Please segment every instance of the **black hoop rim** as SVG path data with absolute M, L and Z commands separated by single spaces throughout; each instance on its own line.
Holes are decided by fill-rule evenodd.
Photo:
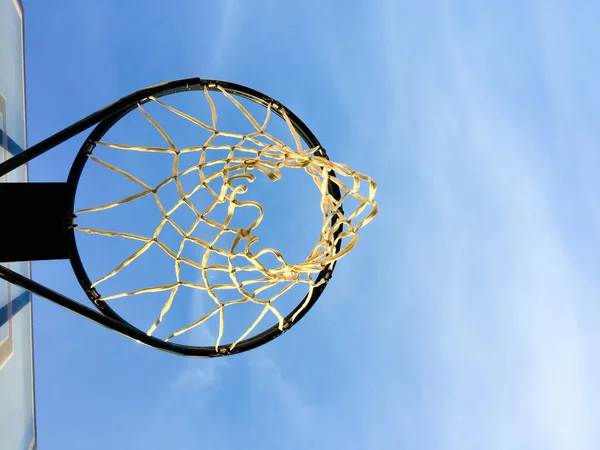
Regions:
M 147 103 L 151 97 L 158 98 L 177 93 L 202 90 L 206 87 L 209 91 L 217 91 L 219 86 L 229 93 L 254 102 L 266 107 L 270 104 L 277 107 L 270 110 L 282 118 L 283 110 L 298 134 L 303 138 L 310 148 L 319 148 L 319 156 L 329 159 L 325 150 L 311 130 L 290 110 L 281 103 L 262 93 L 242 85 L 224 81 L 192 78 L 172 81 L 142 89 L 120 100 L 109 107 L 114 109 L 113 113 L 99 122 L 88 136 L 76 156 L 68 176 L 67 183 L 70 199 L 71 211 L 74 211 L 77 188 L 85 166 L 98 141 L 122 118 L 142 104 Z M 277 324 L 258 334 L 238 342 L 234 348 L 230 349 L 232 343 L 216 346 L 193 346 L 169 342 L 147 334 L 124 319 L 105 302 L 94 288 L 80 257 L 73 227 L 68 231 L 69 249 L 69 259 L 78 281 L 90 300 L 103 315 L 121 324 L 118 331 L 130 337 L 153 347 L 186 356 L 207 357 L 215 357 L 241 353 L 259 347 L 278 337 L 290 329 L 303 318 L 319 299 L 333 273 L 336 263 L 331 263 L 320 271 L 315 282 L 319 283 L 324 279 L 323 283 L 313 289 L 311 297 L 308 293 L 285 318 L 282 331 Z M 335 199 L 339 201 L 341 197 L 339 186 L 331 180 L 328 184 L 328 192 Z M 338 226 L 334 232 L 334 238 L 338 240 L 334 251 L 340 252 L 342 240 L 338 238 L 344 227 Z M 334 215 L 331 222 L 333 228 L 337 222 L 338 217 Z M 334 172 L 330 171 L 329 176 L 335 178 Z M 291 320 L 297 312 L 296 320 Z

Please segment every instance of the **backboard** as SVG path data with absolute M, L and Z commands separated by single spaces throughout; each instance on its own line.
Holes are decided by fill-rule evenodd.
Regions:
M 33 362 L 31 294 L 0 279 L 0 448 L 8 450 L 31 450 L 36 448 L 36 437 Z M 24 20 L 21 0 L 0 0 L 0 154 L 3 161 L 23 151 L 26 146 L 25 66 L 24 61 Z M 3 177 L 0 182 L 27 182 L 27 167 L 22 167 Z M 30 276 L 30 262 L 23 263 L 11 263 L 10 268 L 28 277 Z

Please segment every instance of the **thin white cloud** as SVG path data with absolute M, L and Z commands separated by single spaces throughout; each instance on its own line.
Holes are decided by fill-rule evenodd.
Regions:
M 431 63 L 421 72 L 417 99 L 420 125 L 419 169 L 423 177 L 424 200 L 431 208 L 427 215 L 415 218 L 410 256 L 417 259 L 414 272 L 429 302 L 422 311 L 428 316 L 429 351 L 424 372 L 436 395 L 429 406 L 434 413 L 429 426 L 440 438 L 441 448 L 596 448 L 599 437 L 592 420 L 598 415 L 597 396 L 591 396 L 589 388 L 596 376 L 589 364 L 590 343 L 597 341 L 598 333 L 585 325 L 584 307 L 589 301 L 572 260 L 578 256 L 569 248 L 561 233 L 561 211 L 553 205 L 552 168 L 539 164 L 538 154 L 544 153 L 526 115 L 489 82 L 494 78 L 486 69 L 485 60 L 478 58 L 486 51 L 475 42 L 466 42 L 455 35 L 456 23 L 449 23 L 444 35 L 447 48 L 437 63 Z M 432 373 L 435 366 L 440 378 Z
M 210 63 L 209 65 L 212 72 L 218 71 L 224 63 L 228 55 L 233 49 L 231 48 L 233 41 L 238 29 L 239 23 L 238 19 L 245 2 L 240 2 L 232 0 L 227 0 L 222 3 L 222 7 L 218 19 L 218 24 L 216 28 L 218 32 L 214 38 L 209 44 L 211 50 Z M 202 73 L 206 72 L 203 69 Z
M 175 389 L 184 389 L 186 392 L 191 393 L 205 388 L 212 387 L 218 382 L 218 378 L 217 374 L 218 368 L 218 364 L 208 364 L 204 361 L 198 361 L 194 364 L 189 364 L 187 368 L 179 373 L 178 377 L 173 381 L 172 386 Z
M 541 40 L 521 43 L 543 51 L 547 62 L 542 68 L 522 65 L 522 49 L 506 41 L 514 31 L 505 29 L 502 21 L 511 15 L 499 6 L 484 4 L 464 12 L 456 2 L 432 2 L 417 8 L 385 1 L 379 13 L 381 35 L 369 36 L 356 32 L 371 44 L 369 62 L 384 51 L 384 71 L 348 70 L 353 60 L 362 59 L 361 49 L 345 54 L 343 44 L 329 45 L 328 36 L 339 34 L 344 27 L 331 28 L 323 36 L 315 31 L 314 40 L 330 54 L 328 70 L 354 124 L 380 123 L 383 128 L 363 127 L 361 133 L 347 132 L 370 146 L 369 158 L 380 161 L 372 175 L 380 183 L 381 219 L 386 225 L 375 224 L 379 246 L 357 251 L 336 269 L 337 275 L 361 273 L 361 261 L 375 261 L 379 270 L 368 271 L 378 282 L 361 288 L 359 281 L 347 277 L 338 291 L 343 297 L 328 299 L 320 311 L 331 321 L 343 314 L 345 324 L 332 323 L 333 341 L 359 352 L 362 368 L 347 377 L 371 381 L 347 394 L 366 419 L 351 432 L 368 440 L 371 448 L 510 448 L 579 449 L 598 448 L 600 435 L 594 425 L 600 397 L 594 381 L 600 373 L 596 360 L 600 355 L 594 345 L 599 336 L 593 325 L 600 312 L 594 302 L 599 286 L 581 275 L 581 251 L 564 233 L 565 210 L 554 200 L 559 191 L 584 209 L 598 211 L 591 174 L 595 159 L 586 149 L 600 141 L 590 129 L 583 91 L 574 91 L 566 65 L 573 61 L 573 38 L 556 46 L 558 39 L 577 33 L 562 10 L 544 9 L 543 18 L 526 17 L 527 10 L 519 10 L 520 24 L 535 31 L 537 20 L 543 20 Z M 556 130 L 544 118 L 546 102 L 547 95 L 562 134 L 559 152 L 567 152 L 570 165 L 557 180 L 561 160 L 548 144 Z M 519 83 L 539 85 L 549 81 L 546 92 L 518 94 Z M 580 173 L 588 173 L 586 196 L 577 184 Z M 568 143 L 583 141 L 587 144 L 583 155 Z M 598 235 L 588 232 L 584 240 L 595 247 Z M 361 96 L 381 101 L 376 107 Z M 353 44 L 353 35 L 343 42 L 350 48 Z M 585 221 L 587 211 L 573 221 Z M 357 414 L 347 409 L 349 420 Z M 525 37 L 537 39 L 534 31 Z
M 274 396 L 279 403 L 278 407 L 283 413 L 291 425 L 292 429 L 300 433 L 305 430 L 313 428 L 313 423 L 314 419 L 311 407 L 303 400 L 301 391 L 294 384 L 283 375 L 278 367 L 272 359 L 265 356 L 255 357 L 251 355 L 247 358 L 250 366 L 254 373 L 255 379 L 255 387 L 257 391 L 266 391 L 265 397 Z
M 192 394 L 201 390 L 206 390 L 210 389 L 214 395 L 221 387 L 220 380 L 224 370 L 228 365 L 224 359 L 206 359 L 189 358 L 185 363 L 182 370 L 177 373 L 170 386 L 178 391 Z M 194 346 L 212 346 L 216 341 L 216 325 L 213 321 L 194 328 L 183 335 L 186 344 Z M 207 295 L 200 291 L 194 290 L 190 295 L 190 301 L 188 318 L 188 322 L 192 323 L 207 313 L 207 308 L 212 304 L 212 300 Z M 197 282 L 202 284 L 203 280 L 199 276 Z

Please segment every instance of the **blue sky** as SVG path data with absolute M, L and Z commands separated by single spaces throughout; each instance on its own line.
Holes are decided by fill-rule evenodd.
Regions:
M 194 76 L 236 81 L 267 93 L 292 108 L 313 130 L 333 158 L 375 178 L 381 214 L 363 230 L 358 247 L 340 265 L 322 300 L 296 329 L 270 344 L 249 354 L 214 361 L 177 358 L 134 344 L 40 299 L 34 300 L 38 436 L 40 449 L 171 448 L 252 449 L 256 448 L 587 449 L 598 448 L 600 352 L 598 348 L 600 213 L 597 204 L 600 133 L 596 125 L 600 101 L 597 27 L 600 5 L 593 1 L 499 2 L 451 1 L 345 3 L 301 2 L 179 2 L 177 7 L 159 1 L 26 2 L 27 87 L 29 140 L 32 144 L 131 91 L 166 80 Z M 29 167 L 34 181 L 64 181 L 76 144 L 50 152 Z M 84 300 L 67 262 L 33 264 L 34 278 Z

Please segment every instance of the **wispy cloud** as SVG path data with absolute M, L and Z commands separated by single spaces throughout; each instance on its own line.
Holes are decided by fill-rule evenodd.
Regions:
M 211 49 L 211 61 L 212 71 L 218 70 L 226 58 L 223 56 L 234 49 L 231 48 L 233 39 L 237 32 L 240 25 L 238 18 L 241 13 L 241 8 L 244 8 L 244 3 L 230 0 L 224 2 L 220 12 L 217 29 L 218 33 L 210 44 Z
M 301 392 L 297 386 L 283 375 L 278 367 L 272 359 L 265 356 L 257 357 L 249 356 L 248 361 L 253 372 L 255 381 L 255 387 L 257 391 L 273 395 L 278 402 L 277 409 L 283 412 L 287 420 L 295 431 L 298 432 L 312 428 L 313 416 L 310 406 L 303 400 Z
M 181 369 L 175 376 L 170 387 L 188 395 L 202 390 L 209 389 L 214 395 L 220 388 L 222 371 L 228 366 L 225 359 L 211 359 L 207 360 L 191 358 L 185 361 Z M 210 346 L 216 343 L 215 325 L 214 320 L 187 331 L 183 336 L 187 344 L 194 346 Z M 212 306 L 212 300 L 203 292 L 195 290 L 190 295 L 190 303 L 187 323 L 193 323 L 208 312 L 208 307 Z M 204 283 L 199 276 L 197 283 Z
M 218 369 L 218 364 L 205 364 L 202 361 L 201 364 L 191 364 L 178 374 L 177 378 L 173 381 L 172 386 L 175 389 L 183 389 L 188 393 L 192 393 L 209 387 L 213 387 L 218 381 L 217 373 Z
M 421 290 L 422 312 L 427 318 L 427 355 L 421 359 L 421 372 L 428 385 L 429 427 L 438 438 L 437 445 L 442 448 L 596 448 L 599 437 L 592 423 L 597 414 L 597 396 L 590 396 L 590 386 L 596 374 L 589 365 L 590 343 L 596 341 L 599 334 L 586 325 L 585 311 L 589 311 L 589 300 L 573 262 L 577 255 L 566 243 L 561 230 L 562 212 L 553 202 L 555 168 L 543 163 L 544 148 L 538 140 L 539 127 L 546 125 L 519 108 L 520 101 L 531 102 L 536 99 L 520 99 L 511 95 L 511 83 L 524 82 L 525 73 L 493 85 L 498 75 L 488 70 L 486 47 L 475 41 L 465 41 L 456 31 L 464 22 L 450 19 L 443 21 L 445 51 L 420 69 L 416 102 L 419 128 L 418 163 L 424 207 L 413 220 L 408 256 L 414 261 L 415 288 Z
M 332 322 L 343 312 L 344 324 L 332 323 L 339 345 L 352 341 L 363 365 L 374 369 L 367 378 L 373 383 L 348 394 L 368 418 L 352 431 L 368 439 L 374 448 L 410 447 L 431 448 L 595 448 L 600 437 L 592 423 L 598 415 L 598 391 L 592 383 L 599 373 L 594 346 L 599 334 L 592 325 L 599 312 L 592 300 L 599 286 L 581 273 L 582 246 L 565 232 L 565 223 L 580 224 L 590 245 L 595 246 L 599 236 L 585 222 L 588 212 L 569 217 L 565 212 L 596 211 L 595 197 L 581 190 L 578 174 L 588 173 L 587 183 L 594 186 L 585 163 L 596 161 L 588 148 L 600 140 L 589 128 L 589 107 L 581 89 L 575 91 L 566 67 L 578 59 L 573 46 L 559 37 L 577 34 L 567 12 L 539 3 L 542 12 L 524 7 L 515 9 L 488 4 L 466 9 L 456 2 L 431 2 L 418 8 L 383 1 L 378 15 L 381 33 L 367 36 L 352 53 L 344 53 L 342 44 L 316 31 L 314 40 L 328 49 L 331 78 L 354 124 L 382 124 L 348 131 L 359 143 L 356 150 L 377 149 L 369 154 L 380 189 L 381 223 L 374 223 L 379 244 L 372 249 L 359 249 L 338 267 L 337 277 L 347 272 L 341 299 L 331 298 L 323 308 Z M 387 60 L 377 70 L 348 71 L 353 59 L 361 59 L 369 42 L 369 61 Z M 568 144 L 581 141 L 585 136 L 584 154 Z M 572 199 L 578 207 L 570 209 L 556 195 Z M 379 104 L 360 99 L 353 103 L 362 90 Z M 350 277 L 366 271 L 365 286 Z M 361 261 L 377 261 L 377 270 L 366 269 Z M 354 35 L 343 42 L 352 48 Z M 561 143 L 552 142 L 560 129 Z M 359 21 L 373 20 L 373 15 L 364 15 Z

